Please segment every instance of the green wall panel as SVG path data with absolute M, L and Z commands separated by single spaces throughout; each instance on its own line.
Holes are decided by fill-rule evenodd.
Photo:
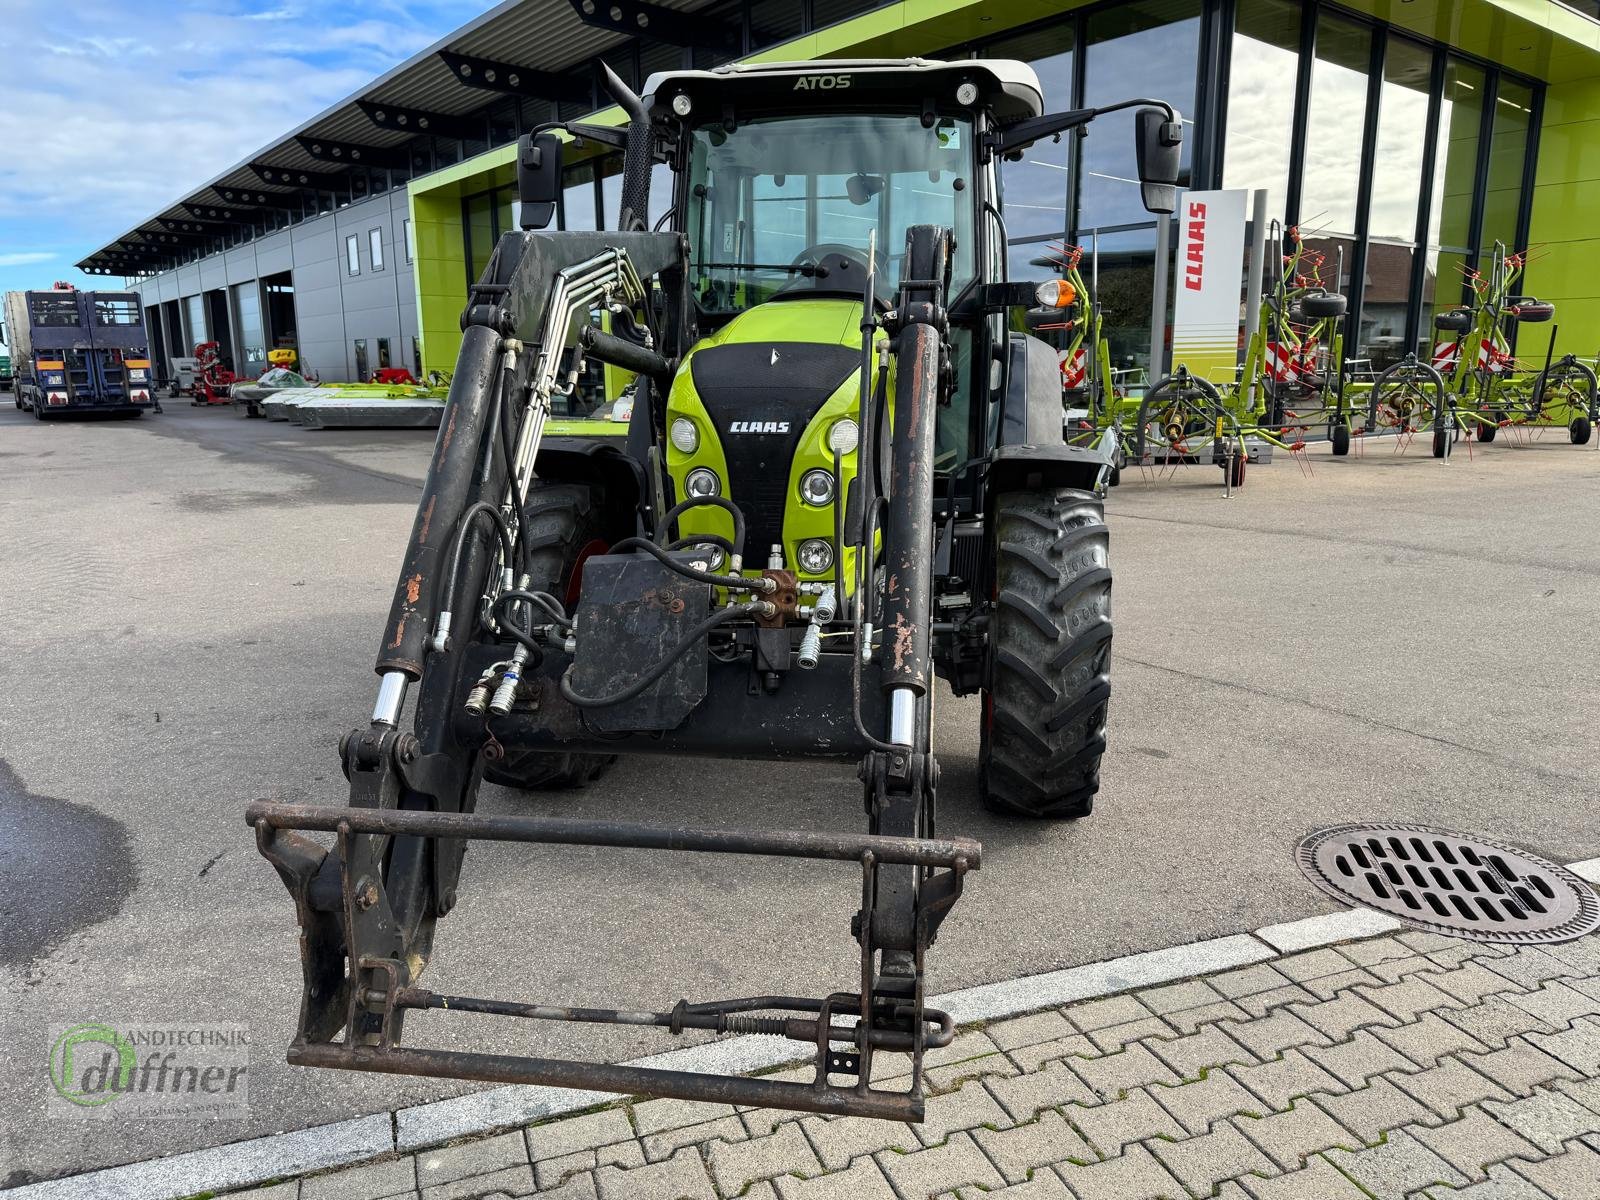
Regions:
M 1595 217 L 1600 186 L 1600 74 L 1592 78 L 1550 85 L 1547 92 L 1534 193 L 1530 243 L 1529 290 L 1556 305 L 1559 353 L 1574 352 L 1591 361 L 1600 350 L 1600 224 Z

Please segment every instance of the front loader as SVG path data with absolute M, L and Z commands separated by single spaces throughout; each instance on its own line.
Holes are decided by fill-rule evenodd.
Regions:
M 1065 289 L 1006 282 L 998 164 L 1037 139 L 1079 129 L 1104 109 L 1044 115 L 1038 79 L 1020 62 L 903 60 L 739 66 L 652 76 L 641 99 L 608 72 L 607 84 L 629 117 L 624 130 L 578 125 L 531 134 L 518 146 L 522 231 L 504 234 L 465 306 L 461 352 L 376 666 L 381 679 L 373 718 L 341 742 L 348 807 L 252 803 L 246 817 L 297 904 L 305 986 L 293 1064 L 582 1088 L 906 1120 L 923 1117 L 922 1054 L 952 1039 L 952 1019 L 924 1003 L 924 956 L 982 855 L 975 840 L 936 834 L 932 698 L 939 676 L 958 694 L 983 693 L 981 792 L 990 808 L 1035 818 L 1086 816 L 1097 791 L 1109 691 L 1110 573 L 1102 501 L 1110 459 L 1066 442 L 1058 360 L 1045 343 L 1011 330 L 1013 310 L 1064 297 Z M 628 1011 L 442 995 L 420 985 L 437 921 L 455 905 L 465 845 L 473 839 L 833 860 L 857 866 L 859 974 L 822 999 L 768 995 Z M 864 834 L 690 828 L 551 817 L 476 813 L 484 779 L 535 792 L 594 780 L 619 753 L 854 762 L 867 821 Z M 493 1016 L 778 1035 L 810 1048 L 815 1078 L 801 1083 L 411 1047 L 402 1036 L 417 1009 Z M 562 132 L 625 151 L 617 232 L 548 232 L 561 189 Z M 1179 116 L 1161 101 L 1132 101 L 1146 207 L 1171 212 L 1181 136 Z M 674 178 L 673 204 L 650 233 L 649 174 L 664 162 Z M 874 1087 L 882 1055 L 910 1057 L 910 1081 Z M 596 368 L 625 391 L 595 387 Z

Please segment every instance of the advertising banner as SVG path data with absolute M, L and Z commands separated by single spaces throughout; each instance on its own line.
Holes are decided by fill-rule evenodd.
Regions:
M 1174 219 L 1177 227 L 1177 249 L 1172 366 L 1186 365 L 1191 375 L 1214 381 L 1232 380 L 1238 359 L 1241 293 L 1249 192 L 1242 189 L 1190 192 L 1183 196 Z

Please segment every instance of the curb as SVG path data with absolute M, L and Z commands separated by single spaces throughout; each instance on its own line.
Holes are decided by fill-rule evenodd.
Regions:
M 514 1084 L 357 1119 L 239 1142 L 5 1190 L 5 1200 L 178 1200 L 204 1192 L 223 1192 L 352 1165 L 574 1113 L 617 1100 L 613 1093 Z M 1351 909 L 1230 935 L 965 989 L 929 998 L 928 1004 L 949 1010 L 958 1025 L 1004 1018 L 1171 981 L 1268 961 L 1289 954 L 1404 929 L 1403 923 L 1369 909 Z M 796 1060 L 789 1044 L 761 1036 L 743 1036 L 631 1060 L 627 1065 L 704 1073 L 744 1073 L 784 1066 Z M 1582 879 L 1600 885 L 1600 858 L 1565 864 Z

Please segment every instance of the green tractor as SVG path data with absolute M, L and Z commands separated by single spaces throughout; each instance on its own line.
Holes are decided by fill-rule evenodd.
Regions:
M 551 127 L 518 146 L 522 231 L 503 236 L 463 312 L 464 344 L 376 666 L 381 678 L 373 719 L 341 742 L 350 806 L 250 805 L 258 843 L 297 900 L 306 993 L 291 1063 L 573 1087 L 913 1120 L 922 1118 L 921 1056 L 954 1036 L 951 1018 L 924 1005 L 924 956 L 982 854 L 975 840 L 935 834 L 934 693 L 940 676 L 957 695 L 982 693 L 980 789 L 988 807 L 1027 818 L 1085 817 L 1097 793 L 1109 693 L 1111 576 L 1102 498 L 1112 463 L 1101 450 L 1068 444 L 1056 352 L 1017 328 L 1028 310 L 1072 300 L 1056 283 L 1008 282 L 998 168 L 1035 140 L 1082 128 L 1105 108 L 1046 114 L 1035 73 L 1019 62 L 903 60 L 737 66 L 652 76 L 641 99 L 607 73 L 627 126 L 572 125 L 561 131 L 625 151 L 618 231 L 546 233 L 559 201 L 564 140 Z M 418 984 L 439 918 L 452 909 L 468 839 L 809 858 L 853 863 L 860 874 L 859 975 L 825 999 L 766 995 L 630 1012 L 438 994 Z M 855 763 L 867 822 L 865 834 L 713 829 L 474 812 L 482 779 L 533 791 L 584 784 L 632 752 Z M 403 1021 L 414 1010 L 784 1036 L 811 1047 L 816 1079 L 808 1084 L 402 1046 Z M 1172 211 L 1182 121 L 1166 103 L 1138 100 L 1134 124 L 1145 207 Z M 670 210 L 648 213 L 651 171 L 665 163 L 675 182 Z M 873 1087 L 883 1056 L 910 1057 L 910 1082 Z M 331 850 L 298 831 L 335 833 Z

